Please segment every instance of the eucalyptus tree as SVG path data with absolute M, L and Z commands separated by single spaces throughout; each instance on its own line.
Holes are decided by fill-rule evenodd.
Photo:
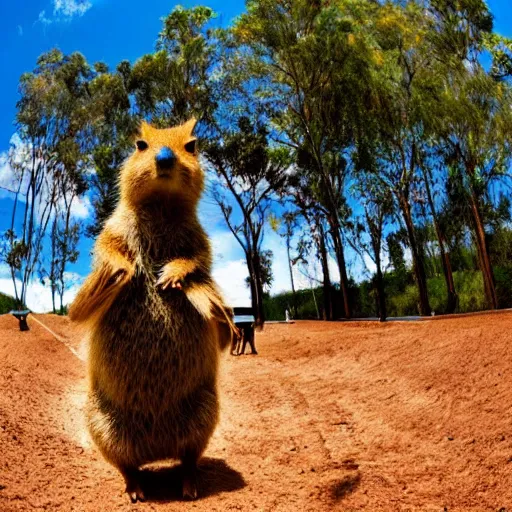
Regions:
M 511 102 L 510 87 L 506 79 L 510 77 L 511 70 L 512 41 L 495 33 L 493 29 L 493 16 L 484 0 L 462 0 L 454 3 L 447 0 L 432 0 L 427 4 L 435 29 L 431 31 L 432 53 L 442 63 L 444 86 L 443 94 L 438 97 L 438 108 L 432 110 L 432 119 L 437 123 L 436 130 L 440 144 L 440 155 L 452 175 L 451 180 L 459 184 L 457 190 L 459 195 L 467 198 L 474 240 L 477 250 L 479 266 L 482 272 L 486 299 L 489 308 L 495 309 L 498 305 L 493 272 L 486 240 L 484 208 L 488 202 L 489 185 L 494 181 L 501 180 L 507 173 L 510 160 L 510 141 Z M 480 62 L 485 52 L 491 57 L 490 72 L 486 72 Z
M 319 280 L 323 288 L 323 298 L 322 319 L 327 320 L 334 320 L 334 292 L 329 265 L 329 255 L 327 243 L 328 239 L 328 230 L 324 212 L 311 197 L 308 180 L 301 172 L 289 172 L 278 192 L 280 196 L 289 199 L 296 208 L 298 213 L 304 220 L 304 231 L 297 245 L 299 260 L 303 266 L 308 266 L 308 259 L 313 253 L 320 262 L 323 278 Z M 307 274 L 307 277 L 311 284 L 314 276 Z
M 479 265 L 482 273 L 487 304 L 489 308 L 496 309 L 498 305 L 494 276 L 486 238 L 484 208 L 489 199 L 490 184 L 496 181 L 502 181 L 509 173 L 509 168 L 512 161 L 512 90 L 507 83 L 497 81 L 478 67 L 474 67 L 466 76 L 452 82 L 452 86 L 444 95 L 442 104 L 446 113 L 443 117 L 440 132 L 443 144 L 442 150 L 445 161 L 454 173 L 460 174 L 461 191 L 467 198 L 472 224 L 472 229 L 477 251 Z
M 217 133 L 204 142 L 203 152 L 211 169 L 215 172 L 217 179 L 212 185 L 211 194 L 219 206 L 226 223 L 244 252 L 249 274 L 252 305 L 255 314 L 256 326 L 261 329 L 265 321 L 263 303 L 265 258 L 266 254 L 262 248 L 264 229 L 270 213 L 274 192 L 282 186 L 289 163 L 288 151 L 282 148 L 276 148 L 270 145 L 267 129 L 260 121 L 241 115 L 236 125 L 217 126 Z
M 412 190 L 417 179 L 418 169 L 428 136 L 428 123 L 431 105 L 435 100 L 435 93 L 440 87 L 440 83 L 432 69 L 433 56 L 429 50 L 427 35 L 431 27 L 422 7 L 414 2 L 409 2 L 404 5 L 385 4 L 379 13 L 377 38 L 383 50 L 383 64 L 377 70 L 380 79 L 378 89 L 379 103 L 371 113 L 370 132 L 360 139 L 362 153 L 374 158 L 373 152 L 377 154 L 377 175 L 383 186 L 392 192 L 407 233 L 407 243 L 411 253 L 415 278 L 418 287 L 420 314 L 429 316 L 431 312 L 428 294 L 423 248 L 417 234 L 413 212 Z
M 429 37 L 435 51 L 436 58 L 453 71 L 458 69 L 463 71 L 475 64 L 480 64 L 482 53 L 487 53 L 491 60 L 490 75 L 495 78 L 502 79 L 512 76 L 512 39 L 502 36 L 494 31 L 494 17 L 485 0 L 422 0 L 422 4 L 425 8 L 432 26 Z
M 385 321 L 387 316 L 386 301 L 382 263 L 384 232 L 385 227 L 392 219 L 394 212 L 393 198 L 389 189 L 383 188 L 380 181 L 376 177 L 375 173 L 359 173 L 351 191 L 358 199 L 363 211 L 361 218 L 356 220 L 353 227 L 356 249 L 368 255 L 375 265 L 375 275 L 377 295 L 378 314 L 380 321 Z
M 185 122 L 192 116 L 203 121 L 203 127 L 211 121 L 213 108 L 210 76 L 218 59 L 215 36 L 210 26 L 216 15 L 211 8 L 200 6 L 187 9 L 177 5 L 163 20 L 163 27 L 157 39 L 155 52 L 143 56 L 134 64 L 130 74 L 130 91 L 134 96 L 138 113 L 145 118 L 149 118 L 155 123 L 164 127 Z
M 286 248 L 287 260 L 290 277 L 290 281 L 292 292 L 292 313 L 295 318 L 297 317 L 297 303 L 295 282 L 293 269 L 301 255 L 294 258 L 292 256 L 292 242 L 294 235 L 295 237 L 300 226 L 298 211 L 286 211 L 279 217 L 273 215 L 270 219 L 270 224 L 272 228 L 280 237 L 284 239 Z
M 20 79 L 20 99 L 17 105 L 17 146 L 12 153 L 11 164 L 17 184 L 17 190 L 13 208 L 7 260 L 11 267 L 18 302 L 20 306 L 26 304 L 26 294 L 34 274 L 41 262 L 41 253 L 49 223 L 61 207 L 62 192 L 66 187 L 62 184 L 78 180 L 86 167 L 89 135 L 88 84 L 90 69 L 82 54 L 76 53 L 66 56 L 57 50 L 52 50 L 39 57 L 35 70 L 31 73 L 25 73 Z M 22 284 L 18 295 L 16 280 L 18 276 Z M 17 223 L 21 223 L 21 228 L 17 229 Z
M 329 233 L 333 241 L 340 275 L 340 287 L 343 293 L 344 313 L 347 318 L 351 316 L 348 294 L 348 283 L 342 233 L 346 203 L 344 197 L 344 175 L 346 167 L 346 151 L 353 142 L 353 132 L 368 95 L 369 69 L 376 56 L 365 28 L 378 4 L 371 1 L 354 2 L 346 0 L 325 4 L 303 0 L 291 2 L 280 0 L 253 0 L 247 3 L 247 12 L 236 21 L 232 31 L 234 39 L 244 57 L 243 63 L 249 74 L 259 80 L 264 94 L 273 97 L 275 104 L 274 126 L 276 130 L 275 139 L 293 149 L 300 168 L 317 186 L 311 189 L 312 197 L 324 211 L 329 224 Z
M 95 69 L 96 73 L 89 85 L 89 89 L 91 96 L 91 107 L 94 119 L 93 130 L 95 143 L 91 153 L 91 163 L 92 171 L 87 178 L 90 185 L 94 212 L 93 222 L 87 228 L 87 236 L 96 237 L 100 232 L 106 219 L 110 216 L 116 206 L 118 199 L 118 179 L 121 166 L 133 147 L 133 138 L 138 128 L 139 119 L 131 105 L 130 88 L 131 64 L 123 60 L 114 71 L 110 71 L 106 65 L 96 64 Z
M 436 183 L 445 181 L 443 174 L 439 169 L 436 177 L 433 168 L 434 164 L 429 165 L 427 158 L 421 158 L 419 165 L 422 179 L 421 184 L 423 186 L 430 215 L 437 239 L 443 272 L 445 280 L 447 292 L 446 313 L 454 313 L 457 307 L 458 297 L 456 290 L 455 285 L 451 260 L 446 232 L 441 221 L 436 202 L 435 195 L 436 191 L 435 187 Z M 437 187 L 438 189 L 443 187 Z

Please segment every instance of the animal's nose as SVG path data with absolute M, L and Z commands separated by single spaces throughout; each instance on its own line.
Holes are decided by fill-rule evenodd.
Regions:
M 156 155 L 156 159 L 157 167 L 161 170 L 171 170 L 176 160 L 176 157 L 173 151 L 168 147 L 162 147 L 158 154 Z

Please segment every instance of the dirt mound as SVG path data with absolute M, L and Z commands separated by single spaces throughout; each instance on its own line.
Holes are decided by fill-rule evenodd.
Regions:
M 81 412 L 85 398 L 85 365 L 79 357 L 83 352 L 80 335 L 65 318 L 52 315 L 29 317 L 30 333 L 19 333 L 15 318 L 0 315 L 0 511 L 5 512 L 24 510 L 100 511 L 127 510 L 183 510 L 216 511 L 236 510 L 295 511 L 361 510 L 376 511 L 485 511 L 512 510 L 512 358 L 511 343 L 512 313 L 499 314 L 442 320 L 383 324 L 370 322 L 352 323 L 298 322 L 292 325 L 270 325 L 257 338 L 258 356 L 223 357 L 221 422 L 202 462 L 201 499 L 189 505 L 179 501 L 180 467 L 172 464 L 149 467 L 143 475 L 152 501 L 132 506 L 124 494 L 122 478 L 99 456 L 86 435 Z

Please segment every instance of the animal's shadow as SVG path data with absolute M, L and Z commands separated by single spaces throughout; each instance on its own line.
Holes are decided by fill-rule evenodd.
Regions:
M 357 489 L 361 482 L 361 476 L 357 473 L 358 474 L 346 476 L 345 478 L 336 481 L 331 484 L 331 497 L 336 501 L 342 500 Z
M 230 492 L 242 489 L 246 484 L 242 474 L 228 466 L 224 460 L 211 458 L 205 458 L 200 461 L 197 480 L 198 487 L 198 500 L 224 492 Z M 171 467 L 145 468 L 139 472 L 139 483 L 145 495 L 146 501 L 175 501 L 182 500 L 183 466 L 179 464 Z

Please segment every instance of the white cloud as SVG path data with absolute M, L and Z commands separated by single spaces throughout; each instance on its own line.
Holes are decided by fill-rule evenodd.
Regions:
M 76 17 L 82 17 L 92 6 L 92 2 L 89 0 L 53 0 L 53 17 L 47 16 L 46 14 L 46 10 L 41 11 L 38 17 L 38 21 L 44 25 L 48 25 L 55 22 L 62 22 L 69 21 Z
M 13 192 L 17 189 L 17 177 L 10 164 L 10 160 L 16 163 L 20 163 L 30 157 L 30 147 L 27 145 L 22 143 L 18 135 L 14 133 L 10 140 L 10 149 L 7 151 L 0 152 L 0 198 L 7 197 L 11 197 Z M 24 183 L 22 188 L 26 188 L 28 184 L 28 176 L 25 176 Z
M 17 28 L 19 36 L 23 36 L 23 27 L 21 25 L 17 25 Z
M 80 198 L 75 198 L 71 208 L 71 216 L 75 219 L 87 219 L 91 215 L 93 208 L 89 196 L 85 196 Z
M 218 230 L 211 233 L 212 250 L 214 258 L 214 278 L 222 288 L 231 305 L 250 305 L 250 291 L 244 282 L 248 274 L 247 266 L 241 249 L 233 234 L 229 231 Z M 266 229 L 264 237 L 263 249 L 273 251 L 272 264 L 273 281 L 270 293 L 274 295 L 291 290 L 291 282 L 285 240 L 272 230 Z M 298 290 L 318 286 L 323 277 L 320 264 L 317 260 L 316 254 L 313 250 L 306 258 L 310 263 L 306 273 L 314 279 L 309 279 L 299 270 L 298 265 L 292 267 L 295 288 Z M 339 282 L 339 273 L 335 259 L 329 255 L 328 261 L 331 282 Z M 296 236 L 292 241 L 292 247 L 296 244 Z M 292 256 L 296 253 L 292 248 Z
M 230 231 L 215 231 L 211 237 L 211 243 L 214 260 L 225 262 L 231 260 L 235 260 L 243 258 L 244 256 L 243 250 L 238 242 Z
M 54 16 L 61 16 L 69 18 L 75 16 L 81 16 L 88 10 L 92 7 L 92 3 L 88 0 L 54 0 Z
M 38 19 L 37 21 L 45 26 L 51 24 L 52 22 L 52 20 L 46 16 L 46 11 L 44 10 L 39 13 Z
M 31 145 L 22 142 L 18 135 L 14 134 L 11 138 L 9 151 L 0 152 L 0 198 L 14 198 L 13 193 L 18 189 L 18 178 L 15 171 L 10 165 L 10 161 L 21 164 L 25 161 L 31 161 Z M 71 210 L 73 219 L 86 219 L 92 213 L 92 205 L 89 197 L 85 196 L 83 197 L 74 199 Z M 47 199 L 50 195 L 50 182 L 47 181 L 42 185 L 40 207 L 42 208 L 47 203 Z M 22 194 L 28 189 L 29 181 L 29 173 L 25 173 L 20 191 L 22 191 L 18 199 L 22 203 L 26 203 L 26 197 Z M 64 198 L 60 198 L 57 205 L 64 209 Z
M 245 260 L 235 260 L 215 265 L 213 271 L 213 277 L 220 288 L 228 304 L 233 307 L 249 307 L 251 303 L 250 291 L 246 283 L 246 279 L 248 275 L 247 266 Z
M 27 305 L 32 311 L 42 313 L 52 311 L 51 289 L 48 283 L 43 284 L 37 280 L 33 280 L 29 285 L 27 291 L 27 296 L 26 301 Z M 83 279 L 82 277 L 74 273 L 66 273 L 67 282 L 71 285 L 64 293 L 64 304 L 70 304 L 76 295 Z M 11 278 L 7 277 L 10 273 L 7 265 L 0 265 L 0 292 L 15 297 L 14 286 Z M 17 280 L 18 293 L 20 292 L 21 286 L 21 282 Z M 60 303 L 56 296 L 57 308 Z

